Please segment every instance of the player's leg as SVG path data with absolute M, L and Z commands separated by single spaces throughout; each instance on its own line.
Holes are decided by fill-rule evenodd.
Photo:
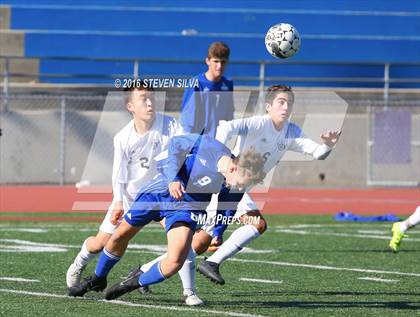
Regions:
M 193 237 L 192 246 L 193 249 L 197 255 L 201 255 L 202 253 L 206 252 L 211 243 L 212 239 L 212 235 L 208 232 L 206 228 L 203 228 L 195 233 Z
M 167 233 L 168 247 L 167 256 L 160 261 L 153 264 L 147 272 L 141 273 L 122 283 L 115 284 L 107 290 L 105 297 L 108 300 L 117 298 L 128 292 L 136 289 L 142 286 L 147 286 L 159 283 L 170 277 L 178 272 L 182 266 L 186 258 L 191 247 L 191 243 L 193 234 L 192 228 L 183 222 L 175 222 L 171 224 Z
M 227 259 L 234 256 L 236 254 L 252 241 L 257 238 L 267 230 L 267 223 L 257 208 L 255 204 L 249 196 L 246 198 L 244 194 L 244 200 L 238 206 L 238 211 L 236 217 L 240 217 L 240 221 L 244 224 L 240 228 L 236 229 L 231 235 L 218 249 L 215 253 L 208 258 L 202 261 L 198 266 L 198 270 L 212 281 L 218 284 L 223 285 L 225 282 L 219 271 L 219 266 Z
M 401 244 L 402 240 L 405 236 L 405 232 L 419 223 L 420 223 L 420 206 L 418 206 L 413 214 L 409 216 L 406 220 L 399 222 L 394 223 L 392 227 L 392 234 L 393 234 L 392 238 L 389 243 L 389 247 L 395 252 L 397 252 L 398 251 Z
M 127 247 L 128 243 L 141 228 L 141 227 L 135 227 L 123 220 L 117 229 L 108 241 L 100 255 L 98 261 L 94 274 L 86 278 L 77 286 L 69 288 L 69 295 L 74 296 L 82 296 L 89 291 L 101 291 L 106 288 L 107 282 L 107 276 L 110 271 L 119 261 L 122 257 Z
M 87 238 L 84 242 L 79 252 L 73 262 L 69 267 L 67 271 L 66 278 L 67 287 L 71 287 L 75 286 L 80 283 L 80 279 L 83 271 L 90 262 L 100 253 L 117 227 L 116 225 L 111 224 L 110 220 L 111 214 L 111 209 L 109 209 L 102 223 L 96 236 L 92 236 Z

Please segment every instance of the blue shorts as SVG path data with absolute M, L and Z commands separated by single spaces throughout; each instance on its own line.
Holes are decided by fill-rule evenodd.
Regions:
M 144 193 L 140 193 L 137 197 L 130 209 L 126 214 L 124 218 L 126 222 L 135 227 L 139 227 L 144 226 L 153 221 L 160 221 L 165 217 L 165 229 L 167 233 L 176 222 L 183 222 L 194 231 L 197 226 L 198 214 L 205 214 L 205 211 L 192 210 L 186 207 L 191 206 L 191 201 L 178 201 L 170 196 L 166 183 L 159 179 L 156 179 L 153 183 L 153 180 L 146 189 Z

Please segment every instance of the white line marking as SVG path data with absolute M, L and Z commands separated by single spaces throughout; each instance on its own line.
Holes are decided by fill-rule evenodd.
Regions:
M 10 281 L 23 282 L 40 282 L 39 280 L 33 279 L 18 278 L 14 277 L 0 277 L 0 280 Z
M 20 232 L 37 233 L 47 233 L 48 231 L 47 229 L 35 228 L 1 228 L 0 231 L 5 232 L 11 231 L 16 232 Z
M 357 230 L 357 233 L 364 234 L 372 235 L 373 233 L 373 235 L 377 234 L 382 235 L 390 235 L 390 231 L 388 230 Z
M 121 305 L 133 307 L 140 307 L 150 309 L 166 310 L 175 311 L 188 311 L 202 313 L 207 313 L 212 314 L 239 317 L 265 317 L 261 315 L 256 315 L 236 312 L 222 311 L 203 309 L 197 309 L 185 307 L 171 306 L 152 305 L 142 304 L 135 303 L 118 300 L 109 301 L 103 300 L 98 301 L 108 304 Z M 62 298 L 70 300 L 87 300 L 84 298 L 73 298 L 66 295 L 55 294 L 47 293 L 33 292 L 16 290 L 8 289 L 0 289 L 0 292 L 9 293 L 47 297 Z
M 345 271 L 360 272 L 369 273 L 390 274 L 407 276 L 411 276 L 420 277 L 420 273 L 411 273 L 392 271 L 388 271 L 368 269 L 350 268 L 336 267 L 320 265 L 303 264 L 297 263 L 270 261 L 257 260 L 237 259 L 229 259 L 229 261 L 248 263 L 270 264 L 275 265 L 283 266 L 300 267 L 325 270 Z
M 360 277 L 357 279 L 362 280 L 375 281 L 379 282 L 390 283 L 396 283 L 400 280 L 383 279 L 379 278 L 367 277 Z
M 246 278 L 239 278 L 240 281 L 253 282 L 261 283 L 274 284 L 279 284 L 283 283 L 283 281 L 269 280 L 260 279 Z
M 304 235 L 311 235 L 332 236 L 349 237 L 362 238 L 379 239 L 386 240 L 390 240 L 391 238 L 390 236 L 368 235 L 356 234 L 340 233 L 336 233 L 330 232 L 332 233 L 322 232 L 316 232 L 299 230 L 281 229 L 277 229 L 276 232 L 281 233 L 299 234 Z M 420 239 L 410 238 L 404 238 L 404 242 L 407 241 L 411 241 L 420 242 Z

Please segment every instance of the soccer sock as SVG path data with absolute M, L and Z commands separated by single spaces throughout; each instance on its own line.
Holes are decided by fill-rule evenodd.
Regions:
M 244 225 L 233 232 L 229 238 L 229 239 L 224 242 L 214 254 L 207 259 L 207 261 L 214 262 L 219 264 L 226 260 L 227 258 L 231 257 L 240 251 L 244 247 L 249 243 L 260 235 L 259 231 L 252 225 Z
M 107 276 L 109 272 L 113 267 L 121 258 L 120 256 L 113 255 L 110 253 L 104 248 L 99 257 L 97 265 L 95 271 L 95 275 L 98 277 L 103 277 Z
M 165 278 L 162 273 L 160 269 L 160 262 L 157 262 L 152 265 L 148 271 L 144 273 L 139 277 L 138 281 L 141 286 L 145 286 L 155 284 L 162 282 Z
M 149 271 L 152 266 L 156 263 L 161 261 L 162 259 L 166 258 L 167 254 L 167 253 L 162 254 L 162 255 L 147 263 L 142 265 L 140 269 L 144 272 L 145 272 Z
M 196 253 L 191 247 L 187 257 L 187 258 L 178 273 L 181 279 L 184 291 L 185 292 L 194 292 L 195 290 L 195 259 L 197 254 Z
M 418 206 L 413 214 L 405 221 L 403 222 L 407 225 L 407 229 L 406 230 L 417 225 L 419 222 L 420 224 L 420 206 Z M 401 229 L 401 226 L 400 227 Z
M 87 249 L 87 238 L 84 242 L 80 251 L 76 257 L 73 263 L 79 267 L 85 267 L 92 259 L 96 257 L 97 253 L 90 253 Z

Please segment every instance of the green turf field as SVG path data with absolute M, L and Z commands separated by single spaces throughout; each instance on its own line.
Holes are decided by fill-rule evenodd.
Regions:
M 2 253 L 0 271 L 0 316 L 220 316 L 411 316 L 420 315 L 420 231 L 414 229 L 403 243 L 401 253 L 395 254 L 388 251 L 387 246 L 391 224 L 334 223 L 329 216 L 269 216 L 269 230 L 251 244 L 250 248 L 222 266 L 221 271 L 227 281 L 225 286 L 217 286 L 198 274 L 197 285 L 200 297 L 206 302 L 206 307 L 192 308 L 183 305 L 181 298 L 181 285 L 178 276 L 153 287 L 154 294 L 146 297 L 135 292 L 125 295 L 118 301 L 104 302 L 100 293 L 88 293 L 85 299 L 67 298 L 65 287 L 65 273 L 85 238 L 97 231 L 98 223 L 44 223 L 0 222 L 0 249 Z M 132 242 L 132 246 L 121 261 L 110 273 L 109 284 L 116 282 L 134 266 L 152 259 L 163 249 L 166 241 L 163 231 L 155 224 L 140 233 Z M 92 273 L 95 265 L 90 265 L 85 273 Z M 11 280 L 7 278 L 20 278 L 26 281 Z M 254 279 L 263 281 L 248 281 Z

